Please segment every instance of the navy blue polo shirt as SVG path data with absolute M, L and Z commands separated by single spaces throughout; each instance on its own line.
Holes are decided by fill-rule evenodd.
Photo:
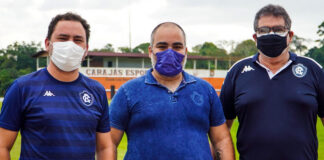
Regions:
M 55 160 L 80 159 L 95 159 L 96 143 L 96 132 L 110 132 L 108 103 L 104 87 L 96 81 L 88 78 L 81 74 L 74 82 L 62 82 L 55 79 L 51 76 L 46 68 L 21 77 L 14 81 L 6 93 L 3 103 L 0 116 L 0 127 L 14 131 L 21 131 L 22 140 L 21 145 L 21 151 L 20 160 L 38 160 L 51 159 Z
M 314 60 L 304 57 L 300 57 L 293 53 L 290 53 L 290 63 L 277 74 L 270 78 L 267 69 L 258 62 L 258 58 L 259 54 L 242 60 L 234 65 L 227 74 L 225 81 L 222 87 L 220 98 L 222 103 L 226 119 L 231 120 L 238 116 L 239 126 L 237 136 L 237 148 L 240 154 L 240 160 L 296 160 L 317 159 L 317 154 L 318 142 L 316 132 L 316 127 L 317 115 L 324 118 L 324 73 L 321 67 Z
M 211 126 L 219 126 L 225 122 L 225 118 L 222 109 L 220 101 L 213 87 L 205 81 L 183 72 L 183 80 L 177 90 L 173 93 L 165 87 L 157 82 L 151 73 L 152 69 L 143 76 L 129 81 L 119 88 L 110 105 L 110 112 L 111 126 L 118 129 L 126 132 L 128 140 L 128 147 L 124 160 L 178 160 L 182 159 L 203 160 L 212 160 L 207 134 Z

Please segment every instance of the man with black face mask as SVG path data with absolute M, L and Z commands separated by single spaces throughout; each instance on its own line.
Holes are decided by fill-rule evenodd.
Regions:
M 259 51 L 256 55 L 244 59 L 234 64 L 228 73 L 222 88 L 220 97 L 223 107 L 228 126 L 230 129 L 234 119 L 238 116 L 239 126 L 237 137 L 237 148 L 240 154 L 240 160 L 296 160 L 317 159 L 317 151 L 318 145 L 316 133 L 316 128 L 317 114 L 324 124 L 324 74 L 321 66 L 313 60 L 309 58 L 299 56 L 289 51 L 289 45 L 292 41 L 293 33 L 291 30 L 291 21 L 285 9 L 280 6 L 271 4 L 264 7 L 257 12 L 254 22 L 254 27 L 255 33 L 253 36 L 256 42 Z
M 152 61 L 153 68 L 147 71 L 146 75 L 130 81 L 119 88 L 111 103 L 110 111 L 111 121 L 111 130 L 113 142 L 117 147 L 122 137 L 124 132 L 126 132 L 128 141 L 128 146 L 125 160 L 180 160 L 184 159 L 205 160 L 212 160 L 211 150 L 209 148 L 208 135 L 219 157 L 224 160 L 234 160 L 234 153 L 231 139 L 225 123 L 225 119 L 219 99 L 214 89 L 210 84 L 183 71 L 187 55 L 187 51 L 185 39 L 185 33 L 179 25 L 172 22 L 166 22 L 158 25 L 153 31 L 151 35 L 151 45 L 149 48 L 149 54 Z

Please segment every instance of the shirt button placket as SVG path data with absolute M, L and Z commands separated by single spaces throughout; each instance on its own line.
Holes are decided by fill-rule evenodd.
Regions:
M 171 102 L 177 102 L 177 100 L 176 95 L 175 97 L 176 92 L 173 93 L 170 91 L 167 92 L 170 94 L 170 98 Z

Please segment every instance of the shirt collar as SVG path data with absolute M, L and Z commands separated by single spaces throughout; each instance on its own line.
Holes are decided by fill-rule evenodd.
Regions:
M 296 60 L 297 56 L 295 53 L 289 52 L 289 56 L 290 54 L 289 59 L 290 60 L 294 62 Z M 252 61 L 254 62 L 258 61 L 258 58 L 260 53 L 259 52 L 257 53 L 252 57 Z
M 145 83 L 150 84 L 159 84 L 156 80 L 152 74 L 153 68 L 149 69 L 146 73 L 145 78 Z M 182 83 L 186 84 L 195 82 L 196 81 L 194 77 L 193 76 L 189 74 L 184 71 L 182 71 L 183 76 L 183 80 Z

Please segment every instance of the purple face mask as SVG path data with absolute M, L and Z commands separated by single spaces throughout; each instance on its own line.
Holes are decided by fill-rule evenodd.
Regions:
M 160 52 L 156 53 L 157 60 L 154 68 L 162 75 L 167 76 L 174 76 L 182 72 L 182 61 L 185 56 L 182 54 L 175 51 L 171 49 L 167 49 L 167 50 Z

